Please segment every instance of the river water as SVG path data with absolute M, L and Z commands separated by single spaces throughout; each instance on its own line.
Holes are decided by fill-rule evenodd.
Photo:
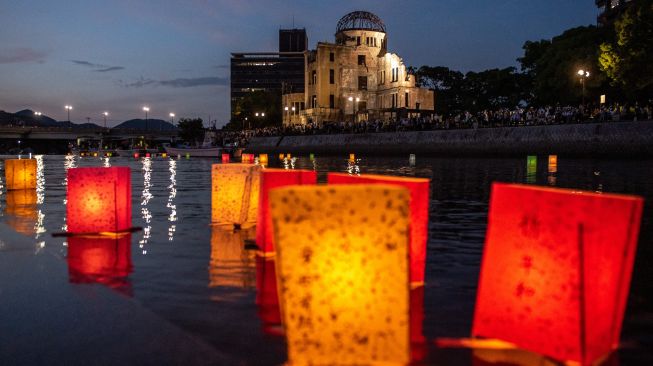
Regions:
M 285 345 L 274 315 L 260 293 L 257 300 L 256 286 L 264 283 L 265 264 L 257 260 L 250 252 L 242 250 L 242 240 L 253 233 L 230 235 L 210 227 L 211 165 L 217 161 L 206 159 L 181 159 L 83 158 L 67 156 L 39 156 L 39 185 L 35 205 L 17 210 L 11 204 L 17 201 L 2 188 L 0 219 L 16 230 L 34 239 L 34 254 L 53 253 L 65 261 L 69 251 L 68 241 L 49 234 L 65 230 L 66 170 L 71 167 L 90 166 L 129 166 L 132 172 L 133 224 L 145 228 L 132 236 L 130 254 L 133 267 L 128 276 L 117 281 L 95 278 L 95 282 L 105 283 L 123 295 L 131 297 L 163 318 L 214 345 L 218 350 L 242 358 L 244 364 L 281 364 L 285 359 Z M 475 294 L 486 227 L 490 184 L 495 181 L 526 183 L 604 192 L 636 194 L 646 199 L 637 255 L 622 336 L 625 349 L 619 352 L 618 363 L 622 365 L 653 364 L 653 248 L 653 209 L 649 203 L 653 201 L 653 161 L 572 159 L 559 156 L 556 171 L 552 173 L 545 156 L 540 156 L 537 164 L 528 169 L 527 158 L 438 158 L 418 156 L 413 167 L 407 157 L 379 158 L 360 156 L 351 164 L 346 157 L 300 157 L 286 163 L 289 168 L 317 169 L 319 181 L 325 181 L 327 171 L 426 177 L 432 179 L 426 281 L 423 296 L 423 333 L 428 341 L 425 349 L 416 351 L 423 359 L 419 364 L 461 365 L 472 364 L 470 351 L 439 349 L 432 342 L 439 337 L 466 337 L 470 334 Z M 88 286 L 81 281 L 71 276 L 72 286 Z M 270 162 L 273 167 L 284 165 L 272 156 Z M 4 167 L 0 172 L 4 182 Z

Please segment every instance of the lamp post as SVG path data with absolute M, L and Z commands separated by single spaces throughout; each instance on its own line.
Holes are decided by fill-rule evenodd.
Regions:
M 579 69 L 577 73 L 579 76 L 582 89 L 582 104 L 584 107 L 585 103 L 585 80 L 590 77 L 590 72 L 582 69 Z
M 70 121 L 70 111 L 74 108 L 70 105 L 66 105 L 64 108 L 67 110 L 68 120 L 69 123 Z
M 36 112 L 35 110 L 34 115 L 38 117 L 42 115 L 42 113 L 37 111 Z
M 149 110 L 150 110 L 148 106 L 144 106 L 142 109 L 145 113 L 145 129 L 147 132 L 148 128 L 148 114 Z
M 288 123 L 290 123 L 289 108 L 288 106 L 285 106 L 284 109 L 286 113 L 288 121 Z
M 174 124 L 174 121 L 175 113 L 169 113 L 169 115 L 171 119 L 171 124 L 175 125 Z
M 107 118 L 109 114 L 106 110 L 104 113 L 103 111 L 104 125 L 105 130 L 107 127 Z
M 293 117 L 294 119 L 295 115 L 296 107 L 294 106 L 291 108 Z

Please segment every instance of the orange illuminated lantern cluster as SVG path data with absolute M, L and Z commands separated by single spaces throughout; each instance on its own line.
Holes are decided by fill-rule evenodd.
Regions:
M 68 251 L 67 258 L 70 282 L 75 283 L 100 283 L 114 288 L 127 285 L 127 277 L 132 272 L 131 251 L 131 235 L 127 234 L 116 238 L 78 237 L 72 237 L 68 238 Z
M 559 189 L 494 183 L 492 190 L 488 226 L 472 332 L 473 336 L 498 339 L 561 361 L 571 361 L 583 365 L 590 365 L 617 348 L 619 340 L 635 254 L 643 201 L 638 197 L 603 194 L 595 194 Z
M 274 189 L 270 193 L 270 204 L 277 248 L 276 267 L 282 319 L 286 333 L 289 364 L 298 365 L 403 365 L 410 361 L 408 250 L 409 244 L 409 210 L 410 194 L 406 188 L 386 185 L 336 185 L 332 186 L 297 186 Z
M 430 186 L 429 179 L 375 175 L 363 175 L 359 176 L 339 173 L 328 173 L 328 184 L 386 184 L 402 186 L 408 189 L 411 195 L 410 212 L 411 225 L 410 232 L 411 241 L 410 250 L 410 279 L 412 287 L 424 285 L 427 237 L 428 229 L 429 201 Z
M 212 223 L 220 225 L 237 225 L 252 224 L 256 223 L 258 211 L 259 194 L 261 167 L 259 166 L 247 164 L 213 164 L 212 169 Z
M 244 153 L 242 153 L 241 156 L 241 162 L 244 163 L 254 163 L 254 154 Z
M 317 175 L 315 171 L 303 170 L 267 169 L 261 171 L 260 186 L 260 192 L 258 204 L 258 210 L 256 234 L 256 242 L 264 256 L 269 256 L 274 255 L 274 240 L 272 224 L 270 213 L 269 198 L 269 193 L 271 189 L 292 185 L 314 185 L 317 181 Z
M 126 167 L 86 167 L 82 168 L 70 168 L 67 173 L 67 220 L 68 232 L 75 233 L 118 232 L 127 230 L 131 228 L 131 196 L 130 169 Z
M 221 162 L 224 164 L 228 164 L 230 161 L 230 155 L 225 153 L 224 152 L 221 156 Z
M 260 165 L 267 166 L 268 164 L 268 155 L 266 154 L 259 154 L 259 163 Z
M 34 189 L 36 188 L 37 174 L 37 164 L 36 159 L 8 159 L 4 161 L 5 167 L 5 175 L 7 190 L 13 190 Z

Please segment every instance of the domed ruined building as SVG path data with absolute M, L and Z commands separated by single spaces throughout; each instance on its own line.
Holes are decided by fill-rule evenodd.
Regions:
M 318 42 L 316 50 L 305 51 L 305 93 L 283 94 L 284 124 L 322 123 L 326 121 L 366 121 L 383 120 L 430 115 L 434 110 L 434 94 L 432 90 L 416 87 L 415 76 L 409 73 L 398 55 L 388 52 L 388 39 L 385 25 L 379 17 L 369 12 L 356 11 L 343 16 L 336 26 L 335 43 Z

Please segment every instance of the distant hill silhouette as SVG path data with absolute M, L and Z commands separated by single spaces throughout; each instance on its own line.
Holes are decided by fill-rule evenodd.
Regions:
M 97 125 L 92 123 L 86 123 L 78 124 L 66 121 L 58 121 L 45 115 L 36 116 L 33 110 L 25 109 L 15 113 L 11 113 L 3 111 L 0 111 L 0 125 L 26 126 L 37 127 L 64 127 L 87 128 L 101 128 Z
M 144 130 L 146 129 L 156 131 L 165 131 L 176 130 L 176 127 L 170 123 L 163 120 L 157 119 L 147 119 L 147 127 L 145 119 L 133 119 L 124 122 L 112 128 L 121 129 L 137 129 Z

